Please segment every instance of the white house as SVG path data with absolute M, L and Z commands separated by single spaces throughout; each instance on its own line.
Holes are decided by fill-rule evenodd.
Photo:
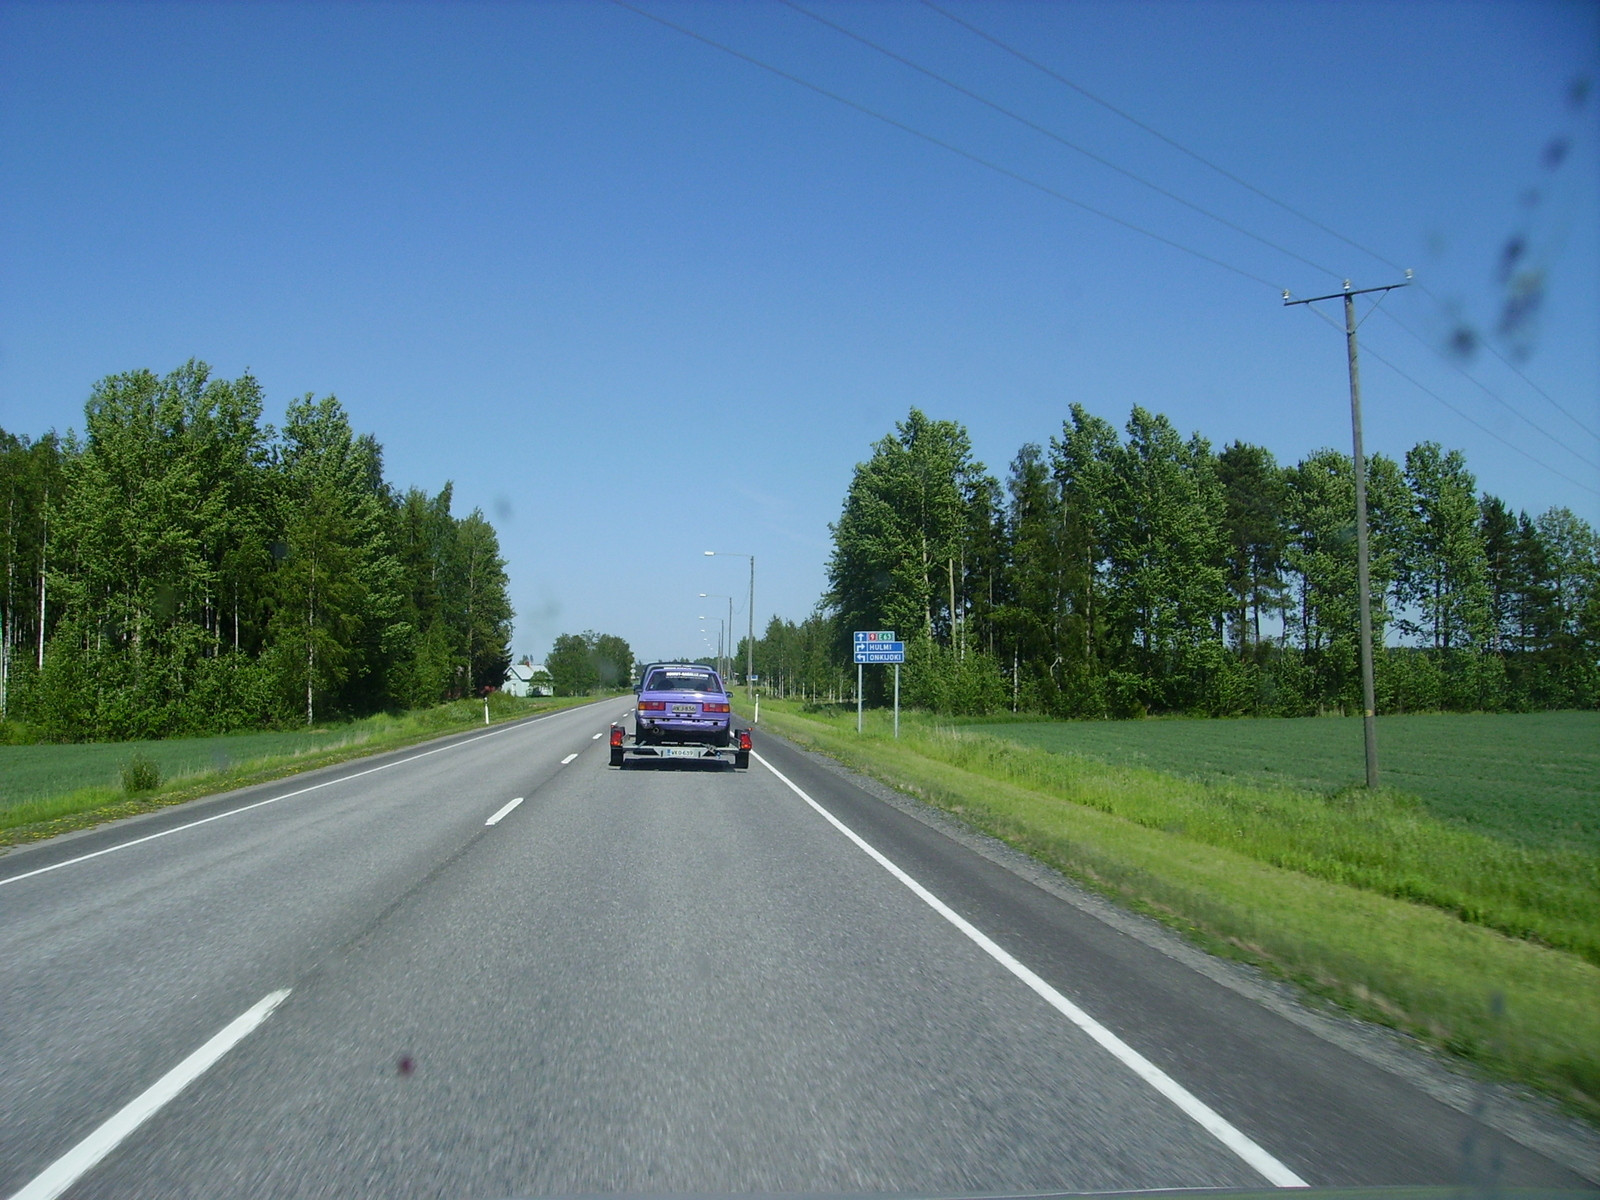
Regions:
M 506 678 L 501 690 L 507 694 L 515 696 L 548 696 L 553 694 L 552 682 L 543 664 L 534 664 L 523 662 L 512 664 L 508 669 Z

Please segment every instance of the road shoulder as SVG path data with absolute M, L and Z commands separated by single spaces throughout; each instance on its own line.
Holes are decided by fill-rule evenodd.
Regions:
M 970 827 L 952 815 L 763 728 L 758 746 L 776 743 L 838 781 L 890 807 L 1090 917 L 1339 1049 L 1423 1092 L 1429 1098 L 1596 1183 L 1600 1183 L 1600 1132 L 1569 1116 L 1544 1097 L 1475 1074 L 1406 1035 L 1338 1011 L 1313 1006 L 1304 992 L 1251 966 L 1212 955 L 1157 921 L 1127 910 L 1003 842 Z

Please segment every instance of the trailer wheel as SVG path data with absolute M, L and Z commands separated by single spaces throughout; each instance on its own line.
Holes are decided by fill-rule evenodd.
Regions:
M 750 763 L 750 756 L 748 751 L 740 751 L 735 754 L 734 763 L 736 769 L 748 770 Z
M 624 752 L 621 748 L 612 748 L 610 755 L 610 765 L 621 769 L 625 764 Z

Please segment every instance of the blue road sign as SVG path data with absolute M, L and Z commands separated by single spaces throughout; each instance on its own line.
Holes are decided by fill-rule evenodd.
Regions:
M 872 643 L 856 643 L 855 648 L 854 661 L 858 663 L 903 663 L 905 659 L 904 643 L 899 641 L 888 641 Z
M 894 631 L 873 631 L 859 630 L 854 632 L 854 643 L 874 643 L 893 642 L 897 639 Z

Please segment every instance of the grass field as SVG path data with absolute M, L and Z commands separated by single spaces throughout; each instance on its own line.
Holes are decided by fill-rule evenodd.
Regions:
M 1383 787 L 1414 796 L 1429 814 L 1478 831 L 1520 842 L 1600 853 L 1600 711 L 1523 714 L 1436 714 L 1381 717 L 1377 723 Z M 1209 781 L 1292 787 L 1329 795 L 1364 782 L 1361 720 L 1357 718 L 1172 720 L 963 724 L 1029 746 Z
M 122 765 L 139 752 L 157 764 L 163 780 L 227 769 L 262 758 L 299 755 L 366 740 L 367 730 L 359 727 L 333 728 L 308 731 L 254 733 L 162 741 L 52 745 L 0 746 L 0 812 L 28 802 L 92 787 L 120 787 Z
M 854 714 L 779 703 L 764 707 L 762 723 L 907 791 L 1220 951 L 1263 966 L 1361 1014 L 1397 1026 L 1494 1070 L 1549 1092 L 1600 1124 L 1600 856 L 1572 834 L 1569 805 L 1593 804 L 1593 790 L 1566 778 L 1540 797 L 1546 826 L 1517 832 L 1501 808 L 1533 766 L 1519 772 L 1513 747 L 1537 743 L 1520 718 L 1444 720 L 1422 733 L 1458 747 L 1454 761 L 1442 765 L 1433 802 L 1398 790 L 1335 789 L 1307 747 L 1340 722 L 1139 722 L 1107 732 L 1107 724 L 974 728 L 907 714 L 899 741 L 891 739 L 887 714 L 870 713 L 865 736 L 855 734 Z M 1546 724 L 1559 748 L 1563 731 L 1577 730 L 1576 756 L 1592 753 L 1586 722 Z M 1188 774 L 1131 763 L 1135 756 L 1172 763 Z M 1280 744 L 1246 748 L 1275 729 Z M 1099 736 L 1100 755 L 1088 754 L 1086 739 Z
M 243 734 L 161 741 L 11 746 L 0 745 L 0 844 L 36 839 L 356 757 L 412 744 L 445 733 L 483 725 L 484 703 L 466 700 L 398 715 L 383 715 L 306 730 Z M 587 701 L 589 697 L 520 699 L 496 693 L 490 700 L 491 719 L 502 721 Z M 152 792 L 129 796 L 123 793 L 121 767 L 138 753 L 153 761 L 160 770 L 162 784 Z

